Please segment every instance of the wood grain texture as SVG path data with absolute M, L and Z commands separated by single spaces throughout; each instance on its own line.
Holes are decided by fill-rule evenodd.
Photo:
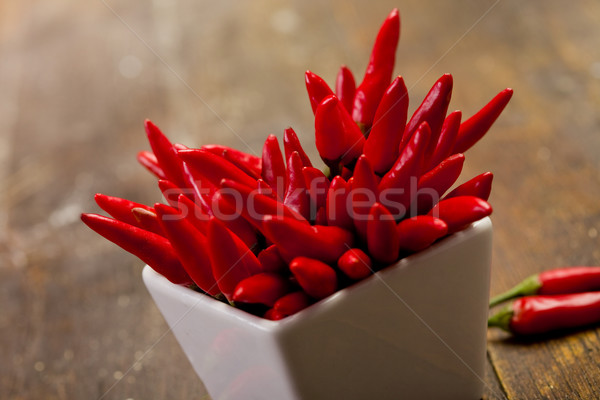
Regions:
M 600 3 L 594 0 L 529 2 L 511 0 L 403 1 L 309 1 L 284 4 L 272 0 L 240 1 L 74 1 L 0 0 L 0 335 L 0 399 L 209 399 L 141 282 L 141 263 L 91 232 L 78 221 L 81 211 L 97 211 L 92 194 L 100 192 L 150 204 L 161 199 L 153 179 L 134 161 L 136 152 L 148 148 L 142 126 L 143 118 L 152 118 L 173 140 L 193 146 L 216 142 L 259 154 L 264 137 L 292 125 L 313 159 L 317 159 L 312 137 L 312 114 L 304 90 L 303 72 L 310 68 L 332 84 L 340 64 L 347 64 L 359 78 L 363 73 L 377 28 L 392 7 L 401 7 L 402 29 L 396 72 L 402 74 L 409 88 L 413 111 L 436 79 L 447 71 L 454 75 L 455 89 L 450 107 L 471 115 L 497 92 L 510 85 L 516 91 L 513 100 L 490 134 L 468 154 L 462 181 L 488 169 L 495 174 L 493 196 L 495 235 L 491 293 L 498 293 L 534 272 L 560 265 L 600 265 L 600 46 Z M 515 340 L 500 332 L 489 331 L 489 366 L 485 399 L 600 399 L 600 342 L 597 327 L 535 341 Z

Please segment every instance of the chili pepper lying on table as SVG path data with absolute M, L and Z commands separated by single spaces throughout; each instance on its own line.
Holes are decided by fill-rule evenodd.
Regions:
M 557 295 L 531 296 L 519 298 L 493 316 L 488 321 L 488 327 L 498 327 L 517 335 L 532 335 L 572 328 L 583 327 L 600 322 L 600 292 L 585 292 L 575 294 Z
M 503 302 L 520 296 L 541 295 L 552 295 L 578 293 L 596 290 L 600 290 L 600 266 L 590 267 L 579 266 L 573 267 L 559 268 L 545 271 L 528 277 L 511 289 L 495 297 L 490 300 L 490 308 Z

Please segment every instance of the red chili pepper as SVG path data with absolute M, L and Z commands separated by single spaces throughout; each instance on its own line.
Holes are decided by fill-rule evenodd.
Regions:
M 220 294 L 219 289 L 212 272 L 207 239 L 206 237 L 184 218 L 180 211 L 163 204 L 156 204 L 155 208 L 160 225 L 167 236 L 181 263 L 196 285 L 205 292 L 213 296 Z
M 499 116 L 512 97 L 513 89 L 507 88 L 494 97 L 492 100 L 473 116 L 461 124 L 453 152 L 456 153 L 464 153 L 485 135 L 495 121 Z
M 228 180 L 223 180 L 221 184 L 222 188 L 214 197 L 221 211 L 226 215 L 240 214 L 251 224 L 257 229 L 264 233 L 263 219 L 267 216 L 287 217 L 299 220 L 308 226 L 308 223 L 301 215 L 290 209 L 282 203 L 270 197 L 259 194 L 257 190 L 245 186 L 236 182 Z
M 158 163 L 164 172 L 168 180 L 180 187 L 186 187 L 187 183 L 182 172 L 183 167 L 181 159 L 178 158 L 176 149 L 168 139 L 160 130 L 160 129 L 149 120 L 145 120 L 144 124 L 148 139 L 150 143 L 153 152 L 156 157 Z
M 354 99 L 356 91 L 356 85 L 354 77 L 351 71 L 345 65 L 341 65 L 340 69 L 336 78 L 335 94 L 342 103 L 349 114 L 352 114 L 353 108 Z
M 453 83 L 452 75 L 448 74 L 444 74 L 433 86 L 411 118 L 406 127 L 402 141 L 401 147 L 410 140 L 410 135 L 424 122 L 428 123 L 431 130 L 431 138 L 425 153 L 425 158 L 428 160 L 434 152 L 438 142 L 444 120 L 445 120 L 448 107 L 451 98 Z
M 192 200 L 194 200 L 203 211 L 209 214 L 211 213 L 211 205 L 212 198 L 217 189 L 218 188 L 203 175 L 192 169 L 188 164 L 184 163 L 183 166 L 183 172 L 189 184 L 189 186 L 192 190 L 192 193 L 186 193 L 186 196 Z
M 226 146 L 213 144 L 211 145 L 202 145 L 200 149 L 209 151 L 224 158 L 254 178 L 260 178 L 262 167 L 262 160 L 260 157 L 253 155 Z
M 488 320 L 488 326 L 501 328 L 517 335 L 535 335 L 564 329 L 583 327 L 594 324 L 600 323 L 600 292 L 585 292 L 575 294 L 557 295 L 535 296 L 523 297 L 516 300 L 510 305 L 497 313 Z
M 180 195 L 184 195 L 180 187 L 179 187 L 172 182 L 167 180 L 159 180 L 158 183 L 159 188 L 165 199 L 171 206 L 176 207 L 178 203 L 178 199 Z
M 204 177 L 214 185 L 218 187 L 222 179 L 230 179 L 250 187 L 256 187 L 255 179 L 230 162 L 208 151 L 199 149 L 190 149 L 186 150 L 179 150 L 177 153 L 181 160 L 188 164 L 195 175 L 200 175 Z
M 439 202 L 442 196 L 456 181 L 461 174 L 465 159 L 464 154 L 455 154 L 443 161 L 436 167 L 420 177 L 418 184 L 418 192 L 416 198 L 410 208 L 416 210 L 419 215 L 425 214 L 430 211 L 437 202 Z
M 206 212 L 196 203 L 184 195 L 178 195 L 176 207 L 187 220 L 197 229 L 201 232 L 206 235 L 208 221 L 213 212 L 211 210 L 210 213 Z
M 304 291 L 297 291 L 295 292 L 289 293 L 277 300 L 273 308 L 275 311 L 287 316 L 292 315 L 298 312 L 307 307 L 311 304 L 311 300 Z
M 373 273 L 371 258 L 361 250 L 356 248 L 347 251 L 338 259 L 337 264 L 338 267 L 345 275 L 354 280 L 362 280 Z
M 277 137 L 273 135 L 269 135 L 264 143 L 262 157 L 262 178 L 275 192 L 278 199 L 283 199 L 286 186 L 286 168 Z
M 350 164 L 360 156 L 364 145 L 365 139 L 361 131 L 340 102 L 333 94 L 325 98 L 319 105 L 315 114 L 315 124 L 316 146 L 322 159 L 333 170 L 333 176 L 338 174 L 334 172 L 340 162 L 345 165 Z
M 553 295 L 577 293 L 583 292 L 600 290 L 600 266 L 592 267 L 578 266 L 580 267 L 572 267 L 560 268 L 549 270 L 530 276 L 511 289 L 495 297 L 490 300 L 490 308 L 503 302 L 520 296 L 539 295 Z
M 287 265 L 281 256 L 278 249 L 276 245 L 271 245 L 265 249 L 260 252 L 257 257 L 261 263 L 262 269 L 266 272 L 283 272 L 287 267 Z
M 370 256 L 377 261 L 384 264 L 390 264 L 396 261 L 399 256 L 399 247 L 400 243 L 396 227 L 396 223 L 392 214 L 381 204 L 375 203 L 371 208 L 368 216 L 367 231 L 367 243 Z
M 273 307 L 277 300 L 288 293 L 290 290 L 290 281 L 278 274 L 265 272 L 257 274 L 245 279 L 238 283 L 233 294 L 232 301 L 237 302 L 244 303 L 263 304 L 269 307 Z
M 81 218 L 84 223 L 93 230 L 110 241 L 116 244 L 128 252 L 136 256 L 166 278 L 173 283 L 188 285 L 194 283 L 181 264 L 173 248 L 167 239 L 159 235 L 144 230 L 117 220 L 95 214 L 82 214 Z
M 354 179 L 352 189 L 349 194 L 350 199 L 352 206 L 352 218 L 356 229 L 361 239 L 366 240 L 367 236 L 367 222 L 372 205 L 376 202 L 378 197 L 377 178 L 371 166 L 369 159 L 365 155 L 361 155 L 356 164 L 354 171 Z
M 487 201 L 491 193 L 493 176 L 492 172 L 486 172 L 458 186 L 443 198 L 447 199 L 460 196 L 475 196 Z
M 159 165 L 155 155 L 148 151 L 140 151 L 137 156 L 138 162 L 159 179 L 167 179 L 167 177 L 163 170 Z
M 134 207 L 131 211 L 137 223 L 134 225 L 143 229 L 161 236 L 166 237 L 165 233 L 159 223 L 156 213 L 145 208 Z
M 185 218 L 197 229 L 201 232 L 206 235 L 207 231 L 209 218 L 215 214 L 211 211 L 210 213 L 205 212 L 186 196 L 180 195 L 178 199 L 178 203 L 177 207 Z M 224 218 L 220 221 L 250 248 L 254 248 L 258 240 L 256 231 L 250 223 L 241 216 L 237 217 L 233 216 L 230 218 Z M 215 203 L 220 207 L 219 199 L 215 197 Z M 235 214 L 234 210 L 231 214 Z
M 284 130 L 284 148 L 286 160 L 288 160 L 291 155 L 294 151 L 298 152 L 302 161 L 303 167 L 312 167 L 312 163 L 310 159 L 304 150 L 294 130 L 290 127 Z
M 288 262 L 297 257 L 304 256 L 320 260 L 329 263 L 335 263 L 337 260 L 347 249 L 352 247 L 354 240 L 354 236 L 349 232 L 336 226 L 313 226 L 289 217 L 278 217 L 266 216 L 263 221 L 264 233 L 267 238 L 273 243 L 277 245 L 281 256 Z
M 441 132 L 434 151 L 430 158 L 426 162 L 427 167 L 423 171 L 429 171 L 449 156 L 453 154 L 453 150 L 460 125 L 462 115 L 461 111 L 453 111 L 445 119 L 441 129 Z
M 397 77 L 387 89 L 384 94 L 375 114 L 373 125 L 366 139 L 363 152 L 371 161 L 374 170 L 378 173 L 382 174 L 386 172 L 393 166 L 399 155 L 399 149 L 406 123 L 409 101 L 407 88 L 402 77 Z
M 465 228 L 472 223 L 492 214 L 492 208 L 486 201 L 474 196 L 460 196 L 440 201 L 428 214 L 441 219 L 448 224 L 448 234 L 452 234 Z
M 321 170 L 313 167 L 303 167 L 302 172 L 305 180 L 305 184 L 314 210 L 318 210 L 326 205 L 327 194 L 330 182 Z
M 132 209 L 137 208 L 141 208 L 149 211 L 153 211 L 152 207 L 151 207 L 125 199 L 120 198 L 97 193 L 94 198 L 99 207 L 114 218 L 130 225 L 141 227 L 132 213 Z
M 344 167 L 343 167 L 340 175 L 345 181 L 349 181 L 350 178 L 351 180 L 353 173 L 353 171 L 348 168 Z M 332 176 L 334 176 L 333 174 Z
M 306 71 L 305 76 L 305 81 L 307 90 L 313 113 L 316 113 L 317 106 L 328 96 L 333 95 L 333 91 L 322 78 L 310 71 Z
M 334 293 L 337 289 L 337 276 L 335 270 L 328 265 L 316 259 L 305 257 L 295 257 L 290 264 L 290 270 L 305 293 L 316 299 L 322 299 Z
M 276 199 L 276 195 L 270 186 L 262 179 L 257 179 L 257 192 L 262 195 Z
M 287 207 L 301 215 L 307 219 L 311 219 L 311 212 L 310 199 L 307 190 L 305 179 L 303 172 L 302 161 L 298 153 L 299 152 L 293 152 L 289 158 L 287 164 L 287 186 L 283 202 Z
M 318 209 L 314 220 L 314 225 L 327 225 L 327 214 L 326 216 L 327 211 L 325 206 Z
M 422 251 L 431 245 L 437 240 L 445 236 L 448 232 L 448 225 L 442 220 L 431 216 L 422 215 L 410 218 L 401 221 L 397 226 L 400 247 L 400 251 L 412 253 Z
M 379 201 L 390 210 L 396 219 L 403 218 L 405 215 L 416 194 L 416 190 L 418 175 L 420 169 L 423 162 L 424 153 L 430 138 L 431 133 L 427 122 L 423 122 L 413 135 L 411 139 L 401 152 L 398 159 L 390 171 L 384 175 L 379 184 L 378 189 L 380 194 Z
M 280 320 L 286 317 L 287 316 L 273 309 L 268 309 L 263 316 L 263 318 L 275 321 Z
M 207 235 L 212 271 L 221 292 L 230 300 L 238 283 L 247 278 L 258 273 L 263 272 L 259 261 L 249 248 L 234 234 L 229 230 L 218 220 L 214 217 L 211 217 L 208 224 L 208 230 Z
M 393 9 L 382 25 L 376 38 L 368 65 L 362 82 L 357 89 L 354 99 L 352 118 L 360 125 L 368 127 L 372 125 L 374 116 L 378 105 L 386 89 L 390 83 L 392 76 L 394 67 L 396 50 L 400 35 L 400 17 L 397 9 Z

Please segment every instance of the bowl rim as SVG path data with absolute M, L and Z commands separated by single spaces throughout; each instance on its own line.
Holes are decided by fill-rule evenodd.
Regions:
M 172 283 L 147 265 L 143 269 L 143 278 L 146 285 L 158 288 L 174 297 L 177 296 L 187 298 L 193 303 L 190 307 L 211 307 L 225 318 L 235 319 L 264 331 L 269 331 L 273 333 L 282 333 L 291 329 L 296 325 L 300 324 L 318 314 L 327 311 L 348 296 L 366 286 L 382 280 L 384 281 L 392 274 L 410 268 L 412 264 L 425 260 L 480 233 L 493 228 L 489 216 L 473 223 L 467 228 L 446 237 L 424 250 L 401 259 L 397 262 L 378 271 L 366 278 L 338 291 L 327 297 L 292 315 L 277 321 L 269 320 L 252 314 L 224 303 L 204 294 L 184 286 Z

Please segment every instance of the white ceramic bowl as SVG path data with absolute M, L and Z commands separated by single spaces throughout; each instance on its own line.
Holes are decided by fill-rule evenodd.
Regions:
M 491 219 L 486 218 L 443 240 L 421 253 L 408 257 L 364 280 L 331 296 L 296 314 L 279 321 L 265 320 L 168 281 L 146 265 L 142 275 L 146 286 L 213 400 L 230 399 L 256 400 L 409 399 L 479 399 L 483 393 L 486 346 L 486 333 L 492 241 Z

